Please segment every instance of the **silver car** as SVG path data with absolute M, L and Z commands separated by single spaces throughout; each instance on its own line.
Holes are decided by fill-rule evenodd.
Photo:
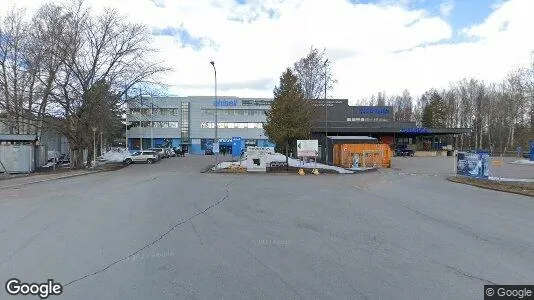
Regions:
M 161 148 L 152 148 L 148 149 L 148 150 L 156 152 L 159 158 L 160 159 L 165 158 L 169 157 L 168 156 L 165 150 L 166 149 Z
M 158 156 L 156 152 L 147 150 L 142 150 L 144 151 L 139 151 L 132 154 L 126 157 L 123 162 L 127 165 L 134 163 L 144 163 L 151 164 L 157 161 L 158 160 Z

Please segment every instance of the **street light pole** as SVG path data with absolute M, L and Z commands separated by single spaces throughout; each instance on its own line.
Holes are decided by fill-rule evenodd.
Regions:
M 130 150 L 128 148 L 128 128 L 129 122 L 127 121 L 127 117 L 126 115 L 125 130 L 125 140 L 126 144 L 125 142 L 126 151 Z
M 93 161 L 92 167 L 94 170 L 96 163 L 96 135 L 97 127 L 92 127 L 93 135 L 93 156 L 94 160 Z
M 327 58 L 324 63 L 324 74 L 325 78 L 324 91 L 325 114 L 325 161 L 327 165 L 328 163 L 328 115 L 327 94 L 327 64 L 329 60 Z
M 102 157 L 103 151 L 103 132 L 101 132 L 100 135 L 100 154 Z
M 153 131 L 154 125 L 153 119 L 154 119 L 153 115 L 154 111 L 154 105 L 152 101 L 151 103 L 151 148 L 154 148 L 154 135 Z M 153 101 L 153 99 L 150 100 Z
M 218 152 L 214 153 L 216 158 L 216 164 L 218 164 L 219 147 L 218 134 L 218 111 L 217 92 L 217 74 L 214 60 L 210 62 L 214 70 L 215 90 L 214 92 L 215 96 L 215 135 L 214 144 L 216 143 L 217 147 L 216 151 Z

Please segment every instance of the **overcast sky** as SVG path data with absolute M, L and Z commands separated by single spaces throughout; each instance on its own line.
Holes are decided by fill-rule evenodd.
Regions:
M 272 91 L 284 69 L 308 53 L 310 46 L 327 49 L 327 57 L 333 62 L 334 75 L 338 83 L 328 97 L 359 99 L 383 91 L 390 95 L 400 93 L 406 88 L 413 94 L 417 95 L 432 87 L 440 88 L 448 86 L 449 82 L 468 77 L 474 77 L 490 81 L 500 81 L 512 68 L 528 65 L 534 45 L 534 0 L 383 0 L 377 1 L 333 0 L 95 0 L 87 0 L 96 11 L 105 6 L 117 8 L 131 19 L 148 24 L 154 35 L 154 46 L 160 49 L 160 56 L 174 71 L 165 78 L 170 86 L 169 95 L 213 95 L 213 71 L 209 61 L 216 61 L 220 95 L 247 97 L 272 97 Z M 15 2 L 32 10 L 44 0 L 7 0 L 8 6 Z

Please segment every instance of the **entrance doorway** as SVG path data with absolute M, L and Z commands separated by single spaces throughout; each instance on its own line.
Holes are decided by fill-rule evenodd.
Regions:
M 230 145 L 220 145 L 220 154 L 222 155 L 231 154 L 232 152 L 232 146 Z

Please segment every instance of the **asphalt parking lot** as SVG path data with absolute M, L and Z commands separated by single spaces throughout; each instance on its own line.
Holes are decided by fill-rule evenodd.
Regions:
M 390 171 L 411 174 L 424 174 L 444 176 L 449 176 L 454 175 L 454 161 L 453 157 L 392 157 L 392 167 Z M 501 166 L 491 165 L 490 168 L 490 176 L 495 177 L 500 177 L 520 179 L 534 179 L 534 165 L 526 165 L 510 164 L 512 162 L 523 158 L 509 157 L 502 158 L 498 157 L 492 157 L 491 160 L 503 160 L 504 162 Z
M 534 202 L 531 198 L 447 182 L 442 176 L 402 175 L 399 171 L 346 175 L 297 176 L 292 174 L 255 175 L 201 173 L 215 157 L 188 156 L 164 160 L 152 165 L 133 165 L 118 171 L 100 173 L 0 190 L 0 282 L 16 277 L 26 282 L 42 282 L 50 278 L 64 285 L 64 294 L 57 299 L 311 299 L 482 299 L 484 284 L 533 284 L 534 236 L 531 231 L 534 225 Z M 405 163 L 414 170 L 422 170 L 425 161 L 408 158 Z M 404 162 L 394 159 L 394 168 Z M 9 298 L 3 289 L 0 298 Z

